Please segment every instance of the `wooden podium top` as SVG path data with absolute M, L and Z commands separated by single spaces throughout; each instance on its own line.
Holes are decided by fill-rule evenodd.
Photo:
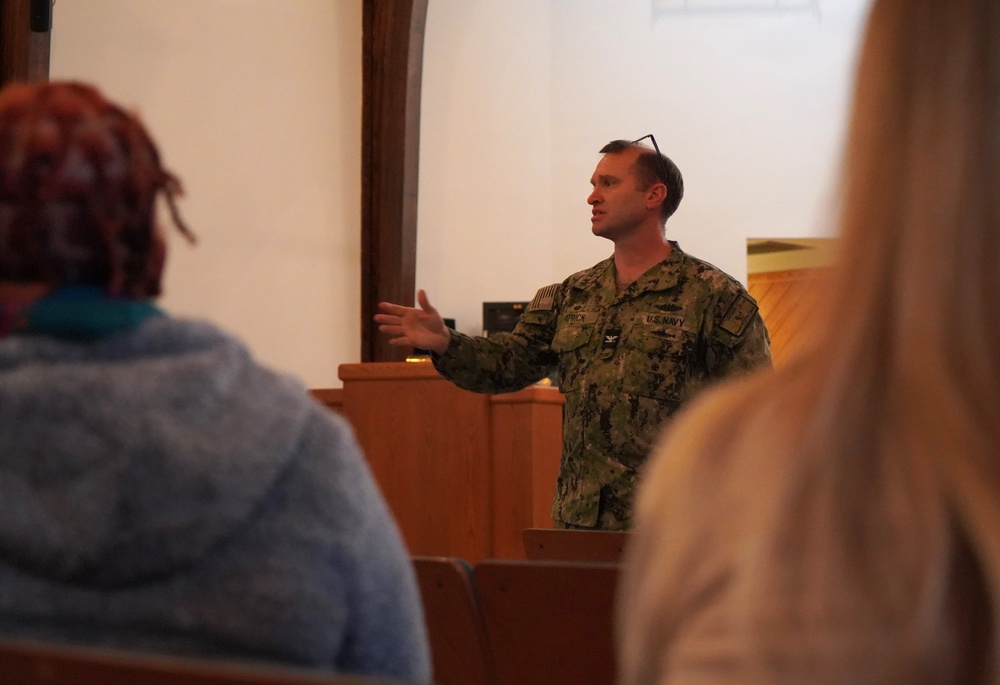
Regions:
M 345 382 L 358 381 L 435 380 L 448 381 L 440 376 L 429 359 L 409 362 L 376 362 L 341 364 L 338 370 L 338 377 Z M 565 404 L 565 396 L 554 386 L 537 384 L 516 392 L 490 395 L 490 402 L 502 404 L 532 403 L 551 404 Z
M 404 380 L 441 378 L 429 359 L 410 362 L 376 362 L 341 364 L 338 369 L 338 377 L 343 381 L 386 380 Z

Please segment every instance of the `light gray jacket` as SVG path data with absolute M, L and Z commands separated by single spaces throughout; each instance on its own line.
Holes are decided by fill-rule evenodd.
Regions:
M 258 366 L 241 343 L 208 324 L 156 316 L 132 330 L 85 343 L 28 334 L 0 339 L 0 633 L 190 655 L 260 659 L 425 682 L 430 680 L 429 654 L 418 593 L 406 549 L 347 424 L 314 402 L 300 383 Z

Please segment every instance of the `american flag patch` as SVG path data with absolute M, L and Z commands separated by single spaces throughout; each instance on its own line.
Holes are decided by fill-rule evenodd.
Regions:
M 551 311 L 554 306 L 554 298 L 559 289 L 560 284 L 553 284 L 539 290 L 529 304 L 526 311 Z

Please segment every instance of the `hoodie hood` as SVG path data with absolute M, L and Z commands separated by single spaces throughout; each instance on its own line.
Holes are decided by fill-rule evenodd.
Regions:
M 280 476 L 298 442 L 314 402 L 299 382 L 255 365 L 244 345 L 211 325 L 162 317 L 148 319 L 135 329 L 88 342 L 43 336 L 23 335 L 0 339 L 0 561 L 32 575 L 91 586 L 127 585 L 167 577 L 197 562 L 246 521 Z

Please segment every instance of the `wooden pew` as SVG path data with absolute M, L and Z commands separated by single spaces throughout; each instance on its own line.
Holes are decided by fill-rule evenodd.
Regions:
M 623 531 L 598 531 L 548 528 L 527 528 L 521 533 L 526 556 L 530 560 L 552 560 L 619 563 L 629 534 Z
M 450 557 L 432 557 L 414 556 L 412 560 L 422 598 L 430 643 L 435 685 L 496 685 L 496 677 L 491 654 L 487 645 L 485 629 L 478 599 L 473 582 L 471 566 L 462 559 Z
M 0 639 L 0 683 L 16 685 L 401 685 L 400 681 L 331 674 L 298 668 L 173 657 L 115 650 L 30 641 Z
M 614 685 L 615 663 L 613 636 L 613 608 L 619 565 L 602 563 L 484 560 L 475 567 L 474 573 L 487 633 L 500 685 Z

